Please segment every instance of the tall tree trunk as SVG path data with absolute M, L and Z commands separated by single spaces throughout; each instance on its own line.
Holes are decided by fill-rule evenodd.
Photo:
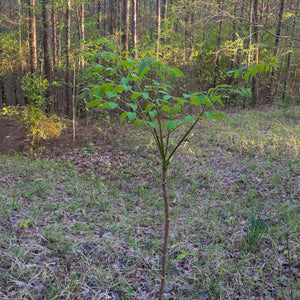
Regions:
M 83 2 L 81 5 L 81 39 L 80 45 L 81 59 L 81 65 L 82 71 L 84 70 L 85 66 L 84 52 L 85 32 L 85 5 Z
M 289 88 L 289 83 L 291 67 L 292 53 L 292 51 L 291 50 L 288 54 L 287 61 L 287 67 L 285 80 L 284 85 L 284 89 L 282 99 L 284 100 L 286 99 Z M 295 16 L 293 24 L 292 35 L 294 37 L 296 33 L 298 20 L 299 15 L 300 1 L 300 0 L 298 0 L 295 10 Z M 292 39 L 290 42 L 290 47 L 294 46 L 293 45 Z
M 252 17 L 253 35 L 255 48 L 254 53 L 255 64 L 259 64 L 259 36 L 258 17 L 258 0 L 253 0 L 253 13 Z M 251 105 L 254 106 L 258 105 L 259 101 L 259 98 L 258 81 L 256 76 L 252 78 L 251 93 L 252 91 L 252 101 Z
M 158 60 L 160 50 L 160 46 L 161 30 L 161 0 L 158 0 L 156 1 L 157 11 L 156 15 L 157 19 L 157 47 L 156 45 L 157 58 Z
M 220 67 L 220 58 L 219 51 L 221 44 L 222 36 L 223 20 L 221 19 L 219 20 L 218 31 L 217 49 L 217 51 L 215 65 L 215 74 L 214 79 L 213 86 L 216 86 L 217 84 Z M 221 12 L 223 8 L 223 0 L 218 0 L 218 6 L 219 12 Z
M 137 39 L 138 41 L 137 34 L 137 0 L 132 0 L 132 40 L 133 54 L 133 58 L 136 58 L 137 54 Z
M 52 3 L 51 17 L 52 21 L 52 37 L 53 55 L 53 68 L 55 69 L 57 66 L 57 8 L 56 3 Z
M 190 63 L 192 62 L 194 54 L 194 48 L 195 34 L 194 30 L 195 24 L 195 13 L 194 4 L 194 0 L 191 0 L 190 7 L 190 41 L 189 45 L 190 51 L 189 57 Z
M 36 19 L 35 4 L 35 0 L 28 0 L 29 10 L 29 41 L 30 47 L 29 45 L 30 51 L 30 66 L 32 74 L 37 72 L 37 46 L 36 27 Z
M 53 103 L 52 95 L 53 97 L 52 86 L 53 76 L 52 72 L 53 68 L 52 63 L 52 57 L 51 36 L 50 18 L 49 7 L 49 0 L 44 0 L 42 1 L 43 23 L 43 41 L 44 59 L 44 63 L 45 75 L 49 83 L 49 88 L 47 89 L 46 96 L 48 100 L 49 100 L 46 109 L 47 113 L 51 110 L 50 103 Z
M 283 14 L 284 10 L 285 0 L 281 0 L 280 3 L 280 8 L 278 18 L 277 29 L 276 33 L 275 42 L 274 55 L 277 55 L 278 53 L 278 48 L 280 39 L 282 24 Z
M 109 0 L 104 0 L 103 3 L 103 24 L 102 22 L 103 26 L 103 36 L 106 36 L 107 32 L 106 33 L 107 25 L 107 1 Z
M 280 0 L 280 7 L 279 11 L 277 27 L 273 53 L 274 55 L 275 56 L 279 54 L 279 45 L 281 32 L 282 26 L 282 21 L 284 9 L 285 0 Z M 273 98 L 275 93 L 277 93 L 277 89 L 274 89 L 274 88 L 270 82 L 270 84 L 268 94 L 269 99 L 271 99 Z M 279 83 L 280 80 L 280 71 L 275 77 L 275 70 L 273 69 L 271 73 L 272 82 L 274 80 L 274 76 Z
M 123 23 L 123 28 L 122 39 L 123 51 L 127 52 L 126 53 L 126 57 L 128 55 L 129 47 L 129 28 L 130 22 L 129 18 L 130 6 L 130 1 L 128 0 L 123 0 L 123 17 L 122 15 Z
M 161 33 L 162 39 L 162 45 L 164 46 L 166 41 L 167 17 L 168 4 L 168 0 L 162 0 L 161 14 L 161 18 L 162 26 L 163 27 Z M 163 55 L 164 57 L 164 54 Z
M 70 84 L 71 77 L 70 70 L 70 60 L 71 40 L 70 28 L 71 24 L 71 1 L 67 0 L 66 13 L 66 23 L 65 27 L 66 41 L 66 72 L 65 76 L 66 90 L 66 114 L 71 117 L 72 111 L 72 94 Z
M 97 23 L 99 35 L 102 36 L 102 32 L 103 34 L 102 29 L 102 0 L 98 0 L 97 10 L 98 16 Z

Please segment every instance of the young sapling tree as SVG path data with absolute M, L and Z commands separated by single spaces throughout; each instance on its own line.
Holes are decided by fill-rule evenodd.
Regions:
M 122 60 L 113 53 L 106 52 L 101 55 L 103 65 L 94 66 L 95 73 L 100 71 L 105 81 L 101 84 L 91 86 L 89 94 L 92 101 L 87 104 L 88 108 L 98 105 L 103 108 L 114 109 L 118 108 L 120 112 L 120 120 L 133 122 L 137 125 L 145 126 L 151 133 L 156 144 L 157 154 L 161 164 L 164 211 L 165 220 L 164 225 L 164 235 L 161 268 L 161 281 L 158 299 L 162 300 L 166 281 L 166 272 L 170 223 L 170 208 L 167 187 L 167 176 L 170 162 L 179 148 L 188 137 L 199 121 L 209 117 L 218 120 L 228 117 L 222 112 L 216 110 L 213 104 L 217 102 L 222 105 L 222 97 L 226 97 L 226 91 L 229 86 L 223 85 L 212 88 L 205 92 L 195 92 L 191 94 L 185 94 L 181 97 L 173 96 L 172 91 L 176 79 L 185 76 L 178 68 L 169 67 L 151 58 L 145 58 L 140 61 L 130 59 Z M 178 137 L 177 130 L 180 126 L 184 126 L 183 134 Z M 184 111 L 193 111 L 193 115 L 184 115 Z M 182 108 L 192 108 L 187 110 Z

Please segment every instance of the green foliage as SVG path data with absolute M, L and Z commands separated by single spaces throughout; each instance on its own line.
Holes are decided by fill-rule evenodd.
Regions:
M 127 120 L 140 126 L 144 126 L 150 130 L 158 148 L 160 157 L 164 165 L 168 165 L 178 147 L 179 147 L 200 119 L 209 118 L 219 119 L 228 117 L 223 113 L 219 112 L 215 109 L 215 103 L 222 104 L 222 97 L 226 96 L 227 90 L 229 86 L 223 85 L 212 88 L 204 92 L 197 92 L 189 94 L 185 94 L 181 97 L 174 96 L 173 86 L 177 78 L 185 77 L 181 70 L 169 67 L 151 58 L 145 58 L 140 61 L 131 59 L 123 60 L 114 53 L 108 52 L 104 52 L 101 56 L 103 63 L 96 65 L 92 70 L 100 72 L 105 79 L 101 85 L 95 85 L 90 89 L 89 94 L 91 101 L 87 104 L 87 108 L 97 106 L 107 109 L 114 109 L 119 108 L 121 121 Z M 174 145 L 170 145 L 170 136 L 182 125 L 187 125 L 187 131 L 177 141 Z M 185 108 L 195 112 L 191 115 L 184 115 Z
M 41 75 L 37 75 L 32 73 L 27 73 L 22 79 L 22 89 L 25 95 L 29 100 L 31 104 L 37 107 L 41 107 L 46 104 L 45 94 L 48 88 L 49 88 L 49 84 L 48 80 L 43 78 Z
M 19 118 L 23 111 L 23 109 L 21 107 L 17 106 L 5 106 L 1 109 L 0 110 L 0 116 L 6 117 L 7 118 L 11 120 L 15 118 L 15 117 Z
M 162 186 L 164 198 L 165 220 L 165 232 L 162 258 L 161 277 L 161 282 L 159 294 L 159 300 L 163 299 L 163 295 L 166 278 L 166 273 L 169 226 L 169 202 L 167 194 L 167 174 L 169 164 L 175 153 L 189 135 L 199 121 L 205 118 L 213 118 L 219 121 L 222 118 L 228 118 L 225 114 L 216 110 L 214 104 L 218 103 L 222 105 L 222 100 L 229 86 L 223 85 L 212 88 L 204 92 L 196 92 L 189 94 L 185 94 L 181 97 L 174 96 L 173 87 L 176 79 L 184 77 L 182 71 L 177 68 L 169 67 L 151 58 L 145 58 L 140 61 L 131 59 L 123 60 L 118 57 L 115 53 L 105 52 L 100 56 L 104 64 L 96 66 L 97 70 L 102 73 L 105 79 L 103 84 L 94 86 L 90 91 L 89 95 L 91 102 L 87 104 L 87 108 L 95 106 L 99 106 L 106 109 L 114 109 L 119 108 L 120 112 L 120 121 L 126 121 L 133 122 L 137 125 L 146 127 L 151 132 L 156 144 L 156 148 L 161 162 L 162 170 Z M 176 142 L 170 143 L 171 139 L 181 126 L 186 125 L 182 135 L 177 138 L 172 139 Z M 184 115 L 184 109 L 188 109 L 194 113 L 191 115 Z
M 267 226 L 264 220 L 262 219 L 261 218 L 259 214 L 256 218 L 256 216 L 252 215 L 251 218 L 250 223 L 247 229 L 247 234 L 246 238 L 244 242 L 246 250 L 250 252 L 253 252 L 254 248 L 257 246 L 263 235 L 266 231 L 267 230 Z
M 18 107 L 12 106 L 4 106 L 0 111 L 0 116 L 3 116 L 11 120 L 17 120 L 21 124 L 25 124 L 28 129 L 28 136 L 32 136 L 32 143 L 33 145 L 41 139 L 47 139 L 53 137 L 58 137 L 65 126 L 63 119 L 54 114 L 47 116 L 40 108 L 33 106 Z
M 47 116 L 41 109 L 34 106 L 25 107 L 22 115 L 21 122 L 27 125 L 29 131 L 28 135 L 32 137 L 32 144 L 36 143 L 39 139 L 46 139 L 54 137 L 58 137 L 63 129 L 65 128 L 65 124 L 63 122 L 61 118 L 54 114 Z

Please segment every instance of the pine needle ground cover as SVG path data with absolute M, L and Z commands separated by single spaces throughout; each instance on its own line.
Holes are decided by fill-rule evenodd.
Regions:
M 163 216 L 159 165 L 153 158 L 154 141 L 142 129 L 123 128 L 108 136 L 101 146 L 96 141 L 86 140 L 86 147 L 71 149 L 60 159 L 51 159 L 45 155 L 34 159 L 21 156 L 1 156 L 0 164 L 0 299 L 155 299 L 159 283 Z M 300 141 L 299 108 L 285 110 L 253 111 L 229 114 L 233 122 L 221 123 L 215 122 L 201 123 L 171 163 L 170 173 L 171 229 L 169 243 L 168 280 L 165 290 L 166 299 L 299 299 L 300 247 L 299 241 L 300 223 L 299 179 L 300 173 L 299 145 Z

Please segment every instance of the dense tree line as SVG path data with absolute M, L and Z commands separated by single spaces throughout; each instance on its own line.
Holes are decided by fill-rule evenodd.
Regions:
M 96 54 L 105 50 L 112 50 L 128 57 L 135 58 L 151 56 L 183 70 L 188 76 L 182 87 L 201 89 L 223 83 L 238 83 L 252 89 L 252 106 L 285 99 L 299 94 L 299 69 L 300 23 L 299 18 L 300 0 L 217 0 L 211 1 L 193 0 L 53 0 L 0 0 L 0 106 L 5 105 L 29 104 L 30 100 L 22 89 L 22 80 L 29 72 L 45 79 L 49 82 L 45 97 L 52 100 L 47 102 L 45 110 L 71 115 L 72 99 L 78 96 L 78 91 L 92 80 L 84 70 L 102 61 Z M 269 66 L 270 72 L 245 80 L 227 77 L 228 71 L 262 63 Z

